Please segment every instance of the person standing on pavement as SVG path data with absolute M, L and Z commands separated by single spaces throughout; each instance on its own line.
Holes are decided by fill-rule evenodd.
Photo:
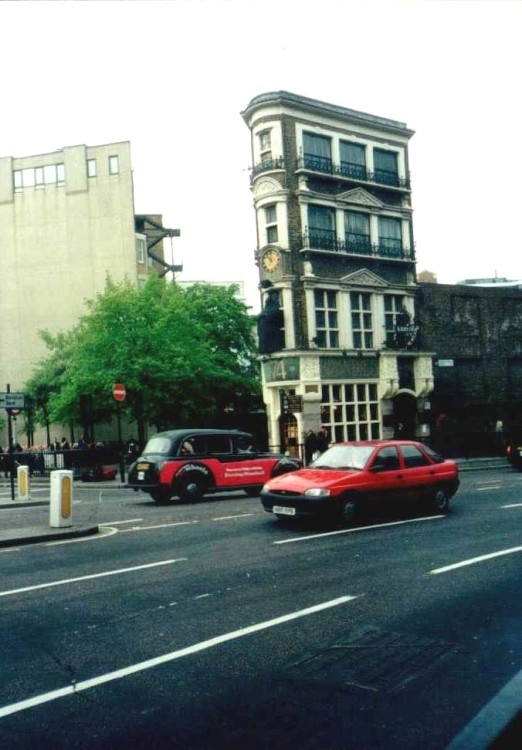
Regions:
M 309 429 L 306 436 L 304 445 L 305 449 L 305 465 L 309 465 L 314 459 L 314 454 L 318 451 L 317 442 L 317 437 L 312 429 Z
M 319 431 L 316 436 L 317 446 L 317 451 L 321 454 L 327 450 L 329 446 L 329 440 L 328 433 L 324 425 Z

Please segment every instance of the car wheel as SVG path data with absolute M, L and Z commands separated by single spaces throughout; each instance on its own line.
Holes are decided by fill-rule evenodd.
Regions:
M 261 491 L 262 487 L 262 485 L 261 485 L 250 488 L 244 490 L 247 496 L 251 497 L 255 497 L 259 495 Z
M 435 490 L 435 492 L 432 501 L 432 508 L 434 512 L 439 513 L 447 513 L 449 509 L 449 498 L 447 492 L 444 488 L 440 487 Z
M 177 493 L 181 500 L 185 502 L 196 502 L 202 499 L 205 493 L 207 487 L 205 482 L 200 476 L 191 476 L 189 475 L 181 479 L 178 485 Z
M 348 495 L 343 498 L 342 511 L 342 521 L 348 524 L 352 523 L 356 518 L 360 511 L 360 499 L 354 495 Z

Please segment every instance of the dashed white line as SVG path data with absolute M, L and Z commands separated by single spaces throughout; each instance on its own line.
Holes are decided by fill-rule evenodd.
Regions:
M 136 531 L 152 530 L 157 529 L 188 525 L 200 523 L 196 520 L 192 521 L 185 521 L 169 523 L 155 525 L 145 526 L 133 527 L 126 529 L 122 529 L 119 533 L 124 533 Z
M 435 515 L 437 516 L 432 516 L 393 522 L 368 526 L 338 530 L 334 531 L 298 537 L 294 537 L 289 539 L 279 540 L 272 543 L 275 545 L 279 545 L 322 538 L 336 535 L 340 535 L 349 533 L 353 533 L 381 528 L 386 528 L 409 523 L 435 520 L 445 518 L 445 515 Z
M 434 575 L 447 572 L 489 560 L 499 557 L 520 552 L 522 552 L 522 546 L 512 548 L 491 553 L 466 560 L 439 568 L 431 570 L 430 573 Z
M 230 641 L 300 618 L 341 605 L 354 600 L 356 596 L 343 596 L 332 600 L 243 628 L 217 636 L 193 645 L 105 674 L 23 700 L 0 707 L 0 718 L 71 695 L 150 669 L 174 660 L 206 650 Z
M 59 586 L 79 582 L 129 573 L 161 566 L 168 565 L 187 560 L 187 558 L 178 558 L 137 566 L 98 573 L 41 584 L 3 591 L 0 592 L 0 597 L 4 597 L 36 590 Z

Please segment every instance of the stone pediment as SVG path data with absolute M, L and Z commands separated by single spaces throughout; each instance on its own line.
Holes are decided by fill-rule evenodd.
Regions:
M 387 287 L 390 285 L 384 279 L 367 269 L 364 268 L 341 278 L 340 281 L 345 285 L 352 285 L 374 287 Z
M 342 202 L 378 208 L 382 208 L 384 204 L 368 192 L 361 188 L 356 188 L 337 195 L 337 200 Z

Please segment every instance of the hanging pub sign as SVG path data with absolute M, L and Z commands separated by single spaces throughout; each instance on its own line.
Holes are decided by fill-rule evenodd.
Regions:
M 396 317 L 394 333 L 394 340 L 397 347 L 401 349 L 408 349 L 413 345 L 416 339 L 419 328 L 416 324 L 413 318 L 408 311 L 402 310 Z

